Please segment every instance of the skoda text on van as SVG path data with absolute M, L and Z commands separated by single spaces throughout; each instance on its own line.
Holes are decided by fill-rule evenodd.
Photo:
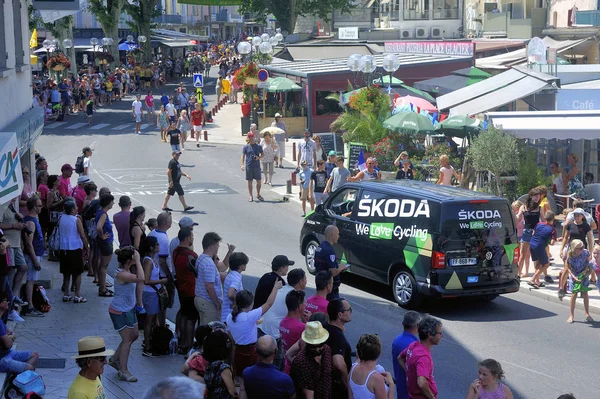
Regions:
M 427 296 L 446 298 L 468 296 L 491 300 L 502 294 L 518 291 L 517 264 L 520 253 L 510 205 L 506 199 L 464 189 L 441 186 L 419 181 L 401 180 L 403 181 L 348 183 L 341 187 L 311 214 L 306 217 L 300 236 L 300 249 L 310 273 L 315 273 L 314 262 L 315 249 L 324 238 L 325 226 L 335 224 L 340 232 L 339 242 L 334 246 L 337 258 L 352 265 L 352 273 L 389 285 L 396 302 L 403 307 L 414 308 Z

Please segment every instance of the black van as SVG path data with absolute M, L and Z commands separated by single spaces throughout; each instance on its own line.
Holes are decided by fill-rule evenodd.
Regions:
M 416 308 L 425 296 L 449 298 L 467 296 L 493 301 L 499 294 L 518 292 L 517 265 L 520 253 L 510 205 L 506 199 L 464 189 L 442 186 L 420 181 L 400 180 L 396 181 L 345 183 L 311 214 L 306 217 L 300 236 L 300 251 L 305 258 L 308 271 L 315 274 L 314 259 L 315 249 L 324 238 L 325 226 L 335 224 L 340 232 L 339 242 L 334 246 L 338 259 L 351 264 L 351 272 L 366 278 L 387 284 L 391 287 L 394 298 L 401 307 Z

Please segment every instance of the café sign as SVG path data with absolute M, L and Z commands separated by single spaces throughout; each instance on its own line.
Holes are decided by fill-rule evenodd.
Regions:
M 392 42 L 384 42 L 384 52 L 389 53 L 399 53 L 416 54 L 435 55 L 458 56 L 467 56 L 472 57 L 474 54 L 474 43 L 470 42 L 448 42 L 426 41 L 421 42 L 415 41 L 396 41 Z

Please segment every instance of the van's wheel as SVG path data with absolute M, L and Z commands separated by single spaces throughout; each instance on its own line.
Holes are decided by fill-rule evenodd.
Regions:
M 402 308 L 413 309 L 419 306 L 423 299 L 422 295 L 418 291 L 416 282 L 413 276 L 408 271 L 402 270 L 397 272 L 392 281 L 392 293 L 395 300 Z
M 316 250 L 320 244 L 314 240 L 307 241 L 305 248 L 305 261 L 307 269 L 310 274 L 314 275 L 316 274 L 315 259 Z

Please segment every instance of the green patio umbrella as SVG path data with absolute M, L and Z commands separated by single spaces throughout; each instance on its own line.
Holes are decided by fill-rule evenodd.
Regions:
M 405 83 L 401 80 L 397 78 L 392 76 L 391 79 L 391 84 L 390 81 L 390 77 L 389 75 L 385 75 L 380 78 L 375 79 L 371 82 L 374 84 L 382 85 L 387 86 L 399 86 Z
M 392 93 L 392 95 L 398 94 L 400 97 L 408 95 L 418 96 L 430 102 L 435 103 L 435 99 L 429 94 L 425 92 L 406 85 L 401 83 L 398 87 L 389 89 Z M 340 106 L 344 106 L 348 103 L 351 96 L 364 88 L 360 88 L 349 92 L 343 93 L 340 96 Z M 387 87 L 381 87 L 382 90 L 389 94 Z
M 413 112 L 400 112 L 387 119 L 383 123 L 383 127 L 390 130 L 414 135 L 421 134 L 431 134 L 434 132 L 434 128 L 430 120 L 426 117 L 420 114 Z
M 270 84 L 269 88 L 265 89 L 266 91 L 271 92 L 280 92 L 297 91 L 301 91 L 303 88 L 291 80 L 287 78 L 283 77 L 277 77 L 275 78 L 270 78 L 266 81 Z
M 480 126 L 481 124 L 479 120 L 480 119 L 472 118 L 468 115 L 456 115 L 446 119 L 443 121 L 436 124 L 435 129 L 436 133 L 448 134 L 457 137 L 464 138 L 473 135 L 478 134 L 481 130 Z
M 441 95 L 447 94 L 451 92 L 468 86 L 482 81 L 492 76 L 486 72 L 474 67 L 470 67 L 454 71 L 449 75 L 438 77 L 417 82 L 414 83 L 414 88 Z

